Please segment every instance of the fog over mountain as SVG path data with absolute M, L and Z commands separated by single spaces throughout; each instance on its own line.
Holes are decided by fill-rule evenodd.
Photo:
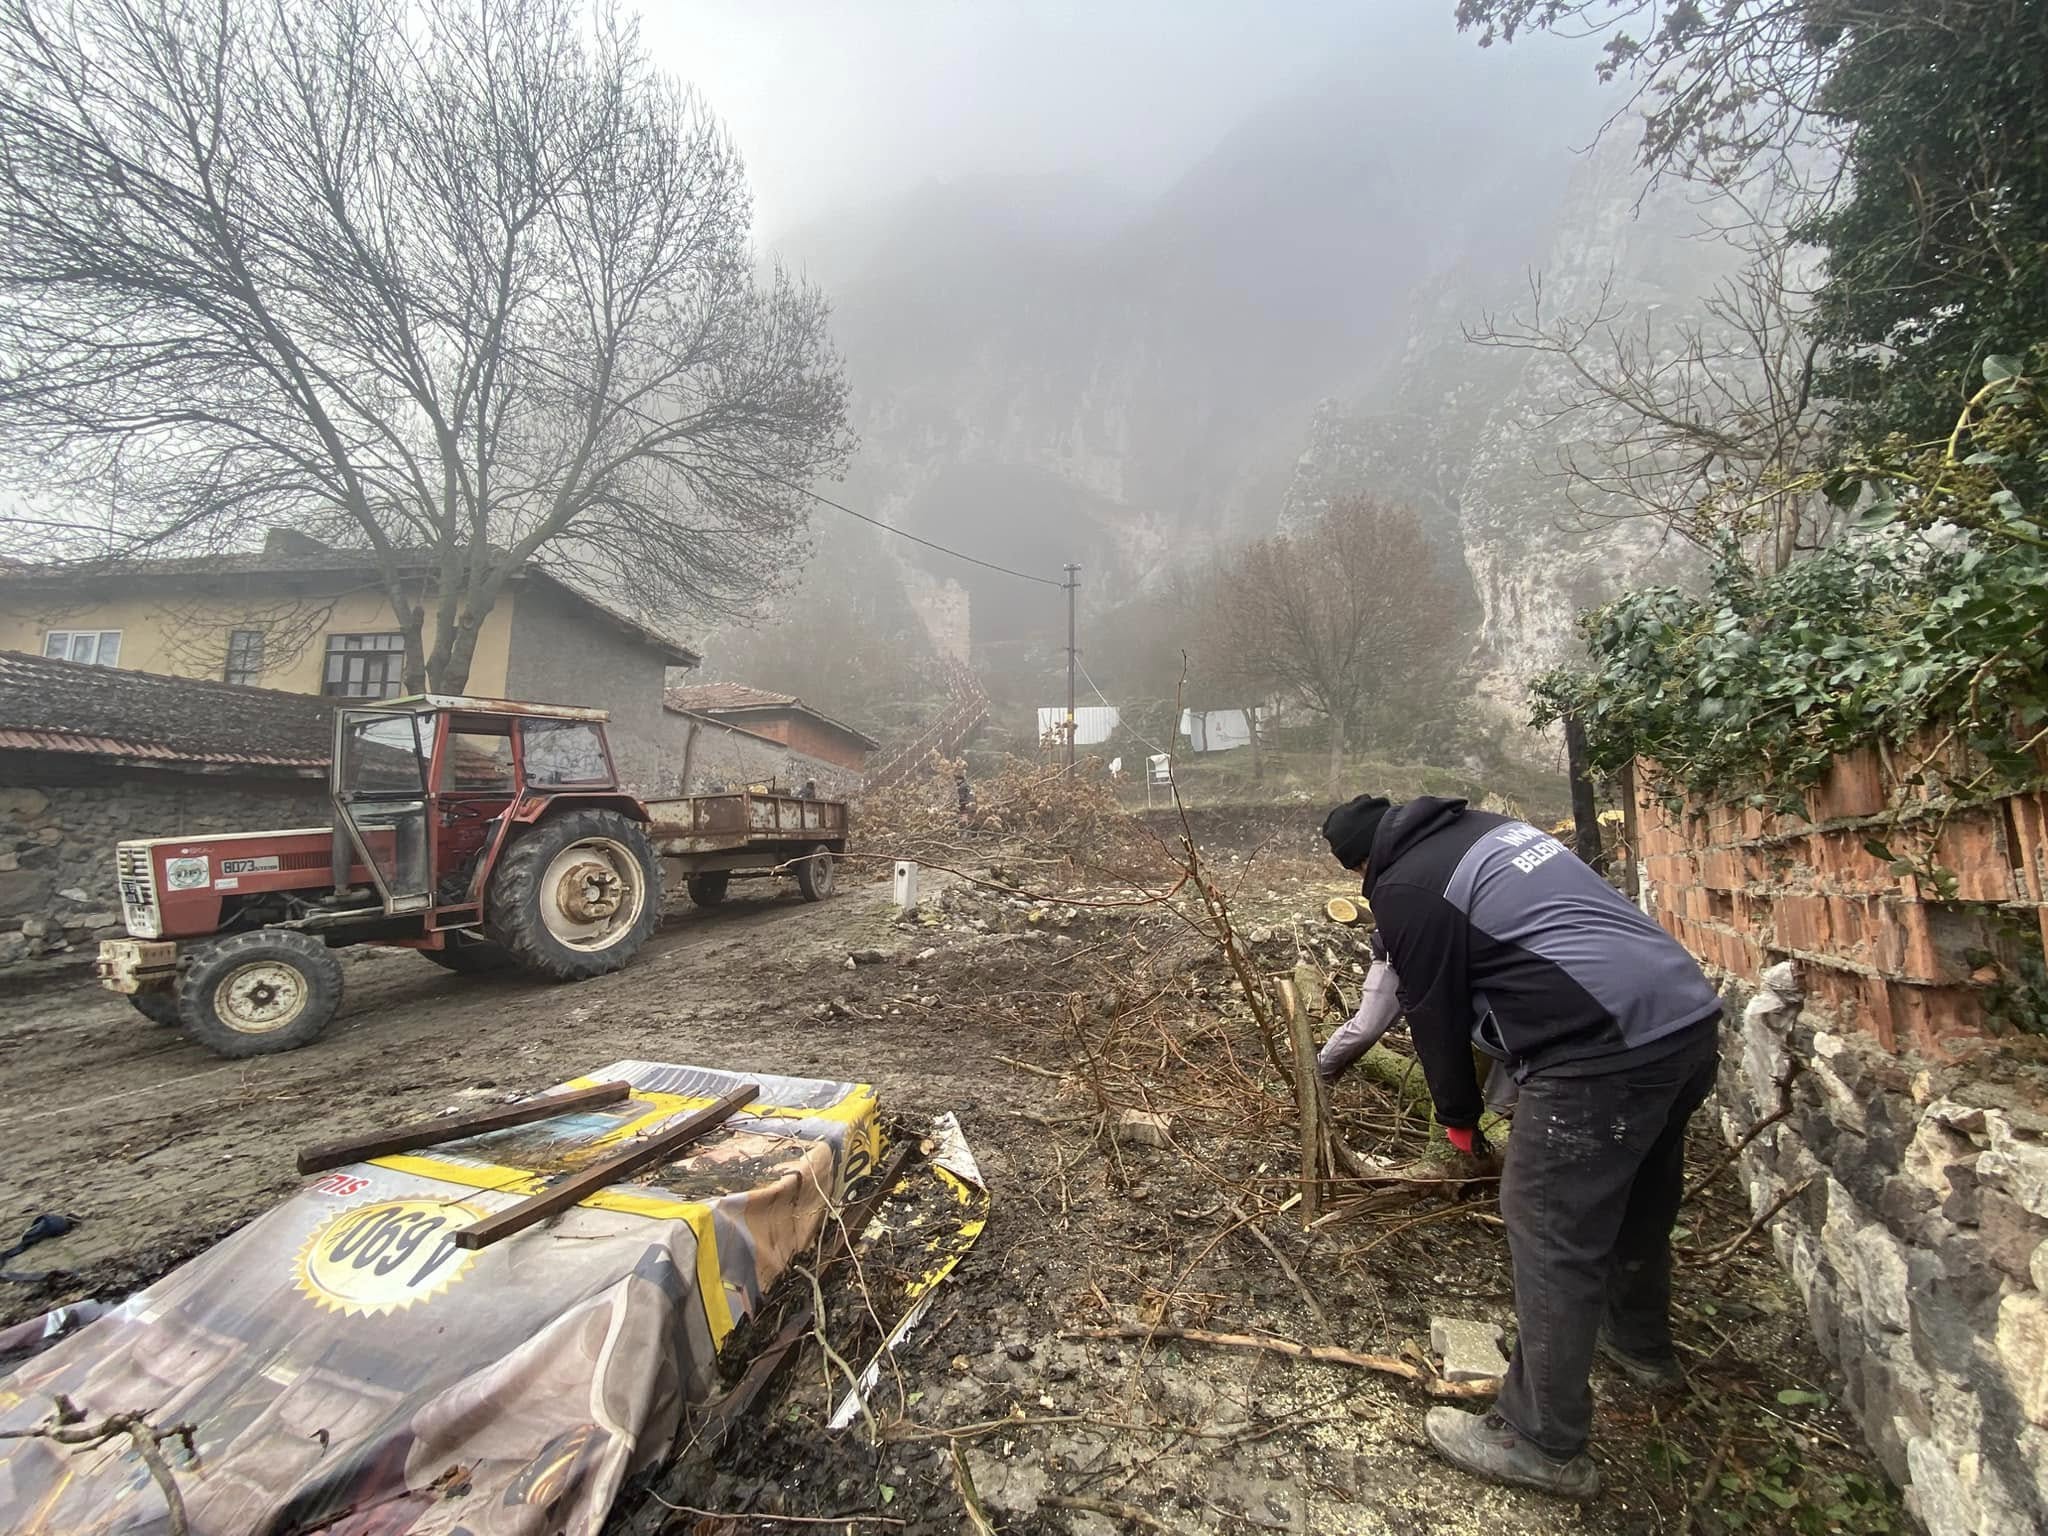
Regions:
M 1256 47 L 1238 18 L 1201 7 L 1149 12 L 1164 40 L 1155 70 L 1127 29 L 1101 43 L 1125 64 L 1134 98 L 1172 103 L 1172 133 L 1117 153 L 1118 104 L 1105 91 L 1099 135 L 1062 113 L 1039 144 L 1018 104 L 1069 61 L 1088 80 L 1107 65 L 1091 55 L 1082 12 L 1062 51 L 1018 44 L 1013 59 L 982 57 L 981 89 L 946 93 L 945 120 L 922 124 L 933 174 L 914 177 L 917 136 L 902 119 L 932 105 L 914 81 L 926 9 L 887 7 L 898 54 L 867 41 L 856 62 L 878 71 L 861 96 L 889 117 L 887 175 L 859 179 L 829 208 L 816 184 L 779 180 L 772 168 L 747 131 L 762 105 L 731 113 L 735 132 L 783 225 L 767 243 L 831 292 L 861 446 L 841 493 L 851 506 L 996 563 L 1050 575 L 1077 560 L 1092 604 L 1129 594 L 1176 561 L 1282 528 L 1346 492 L 1369 491 L 1414 505 L 1470 585 L 1478 622 L 1474 666 L 1485 692 L 1512 707 L 1520 681 L 1563 653 L 1574 609 L 1655 567 L 1649 535 L 1571 533 L 1558 489 L 1540 473 L 1556 446 L 1535 424 L 1561 383 L 1548 360 L 1469 345 L 1463 329 L 1526 298 L 1533 271 L 1563 304 L 1591 304 L 1606 281 L 1628 307 L 1686 314 L 1728 263 L 1676 196 L 1644 198 L 1626 123 L 1586 153 L 1617 100 L 1594 87 L 1588 54 L 1554 46 L 1481 51 L 1456 32 L 1449 0 L 1385 6 L 1335 25 L 1310 6 L 1260 7 Z M 965 589 L 981 660 L 1018 644 L 1048 657 L 1059 644 L 1046 591 L 896 543 L 914 603 L 928 606 L 938 581 Z M 828 156 L 854 156 L 867 127 L 820 122 Z M 813 585 L 835 579 L 829 560 L 807 574 Z M 849 535 L 821 523 L 828 550 Z

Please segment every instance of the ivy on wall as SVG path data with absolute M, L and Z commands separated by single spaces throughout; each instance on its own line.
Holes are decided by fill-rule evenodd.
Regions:
M 2042 383 L 2048 358 L 2038 351 L 2029 361 L 1994 356 L 1950 437 L 1936 444 L 1886 443 L 1837 474 L 1830 490 L 1865 510 L 1859 531 L 1776 574 L 1759 575 L 1731 552 L 1719 562 L 1706 592 L 1644 588 L 1581 617 L 1589 664 L 1551 671 L 1533 685 L 1533 716 L 1539 728 L 1572 714 L 1585 723 L 1593 768 L 1611 773 L 1638 756 L 1654 762 L 1672 789 L 1722 798 L 1785 796 L 1817 778 L 1835 754 L 1876 741 L 1899 741 L 1933 721 L 1948 724 L 1991 765 L 1979 792 L 2012 785 L 2039 774 L 2029 750 L 2048 737 L 2048 406 Z

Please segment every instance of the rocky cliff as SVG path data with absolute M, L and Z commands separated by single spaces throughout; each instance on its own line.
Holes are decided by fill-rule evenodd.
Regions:
M 1294 101 L 1243 125 L 1151 205 L 1131 209 L 1086 183 L 1045 179 L 960 182 L 793 237 L 784 251 L 832 288 L 862 444 L 846 492 L 898 526 L 1016 568 L 1056 576 L 1065 560 L 1080 561 L 1091 597 L 1129 591 L 1171 562 L 1305 518 L 1332 496 L 1363 489 L 1414 503 L 1470 578 L 1480 618 L 1475 663 L 1486 693 L 1512 715 L 1524 680 L 1568 651 L 1574 611 L 1666 562 L 1649 529 L 1575 529 L 1559 486 L 1543 476 L 1559 444 L 1544 416 L 1564 381 L 1555 361 L 1469 345 L 1464 329 L 1526 297 L 1530 273 L 1543 272 L 1547 303 L 1592 304 L 1604 283 L 1625 306 L 1686 311 L 1719 273 L 1720 250 L 1693 238 L 1697 220 L 1677 200 L 1644 203 L 1624 131 L 1587 156 L 1567 147 L 1591 138 L 1599 105 L 1537 81 L 1449 104 L 1347 90 Z M 906 557 L 969 596 L 976 646 L 1057 646 L 1046 621 L 1058 594 L 913 551 Z

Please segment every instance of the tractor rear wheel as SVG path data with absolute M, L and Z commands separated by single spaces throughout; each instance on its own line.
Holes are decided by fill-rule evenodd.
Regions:
M 129 1002 L 141 1015 L 154 1024 L 175 1027 L 181 1023 L 177 990 L 175 986 L 155 986 L 128 995 Z
M 288 1051 L 311 1043 L 334 1017 L 342 994 L 342 971 L 338 957 L 317 939 L 292 930 L 270 929 L 235 935 L 195 951 L 178 987 L 179 1018 L 188 1035 L 218 1055 L 237 1058 Z
M 818 902 L 831 897 L 836 887 L 836 860 L 830 849 L 820 844 L 809 856 L 798 862 L 795 872 L 799 893 L 806 902 Z
M 728 872 L 712 872 L 689 876 L 686 885 L 691 901 L 699 907 L 712 907 L 725 902 L 729 891 L 730 877 Z
M 521 834 L 499 859 L 487 892 L 485 931 L 526 970 L 560 981 L 578 980 L 618 970 L 630 961 L 658 922 L 662 901 L 660 866 L 641 824 L 613 810 L 585 809 L 557 813 Z
M 498 945 L 466 933 L 449 933 L 445 946 L 438 950 L 418 950 L 422 957 L 446 970 L 465 975 L 490 974 L 508 969 L 514 962 L 512 956 Z

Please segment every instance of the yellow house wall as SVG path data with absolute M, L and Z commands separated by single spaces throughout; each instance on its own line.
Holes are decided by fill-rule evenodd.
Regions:
M 398 627 L 392 607 L 381 593 L 351 591 L 330 596 L 239 598 L 186 593 L 96 597 L 0 590 L 0 648 L 41 655 L 48 630 L 121 630 L 120 667 L 165 675 L 221 680 L 232 629 L 263 628 L 268 636 L 261 687 L 318 694 L 323 680 L 326 637 L 330 634 L 395 632 Z M 506 696 L 515 593 L 507 591 L 481 625 L 465 693 L 481 696 Z

